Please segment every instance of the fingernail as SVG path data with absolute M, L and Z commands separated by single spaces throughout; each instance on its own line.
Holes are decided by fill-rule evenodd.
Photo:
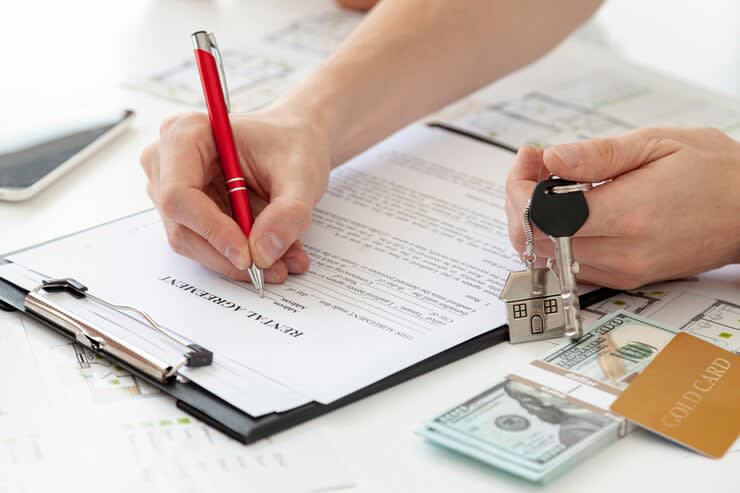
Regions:
M 225 255 L 230 262 L 239 270 L 245 270 L 247 267 L 244 257 L 238 249 L 229 246 L 226 250 Z
M 583 158 L 577 145 L 573 144 L 563 144 L 552 147 L 552 151 L 557 155 L 564 164 L 572 168 L 580 166 L 583 162 Z
M 272 264 L 282 255 L 284 247 L 284 243 L 275 233 L 266 233 L 257 241 L 257 247 L 260 253 L 267 263 Z

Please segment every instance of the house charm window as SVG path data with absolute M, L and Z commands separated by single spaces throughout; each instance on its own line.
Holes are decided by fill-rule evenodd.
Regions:
M 557 313 L 558 310 L 557 305 L 557 300 L 555 299 L 546 299 L 548 300 L 544 300 L 544 310 L 546 314 L 550 314 Z
M 521 303 L 523 304 L 517 304 L 513 305 L 513 309 L 514 317 L 515 319 L 524 318 L 527 316 L 527 307 L 525 303 Z
M 565 324 L 559 279 L 552 269 L 531 267 L 530 269 L 510 273 L 502 290 L 500 297 L 507 305 L 506 310 L 510 342 L 515 343 L 538 340 L 553 337 L 558 337 L 563 335 Z

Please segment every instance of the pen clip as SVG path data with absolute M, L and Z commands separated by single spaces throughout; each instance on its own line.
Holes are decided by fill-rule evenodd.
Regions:
M 209 44 L 211 47 L 219 71 L 222 88 L 227 109 L 227 112 L 231 113 L 231 106 L 230 99 L 223 62 L 220 50 L 216 41 L 215 35 L 212 32 L 207 34 Z

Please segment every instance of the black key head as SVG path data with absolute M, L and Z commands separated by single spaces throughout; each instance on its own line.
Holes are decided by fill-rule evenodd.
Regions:
M 565 185 L 572 185 L 577 182 L 556 178 L 550 178 L 537 184 L 531 199 L 529 214 L 531 222 L 541 230 L 550 236 L 557 238 L 562 237 L 571 237 L 581 228 L 588 218 L 589 212 L 587 202 L 582 191 L 558 194 L 553 192 L 553 187 Z

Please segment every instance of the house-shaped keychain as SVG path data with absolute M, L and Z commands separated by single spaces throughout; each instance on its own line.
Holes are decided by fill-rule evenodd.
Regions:
M 546 268 L 533 268 L 529 270 L 510 273 L 502 291 L 500 297 L 507 304 L 507 316 L 509 325 L 510 343 L 517 343 L 563 336 L 565 325 L 559 279 L 553 270 Z

